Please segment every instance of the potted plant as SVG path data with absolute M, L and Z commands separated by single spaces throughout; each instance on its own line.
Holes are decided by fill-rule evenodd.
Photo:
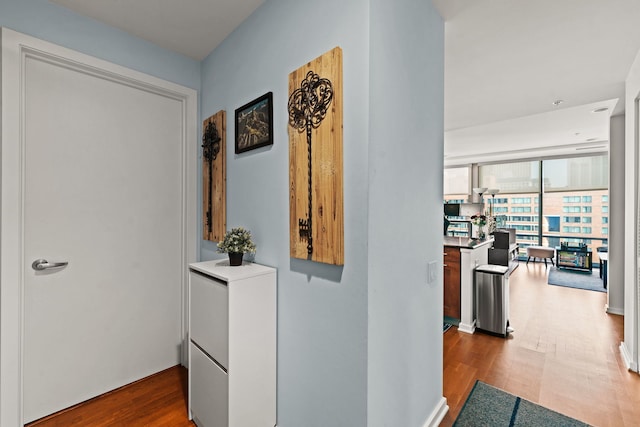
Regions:
M 487 216 L 483 214 L 479 213 L 478 213 L 470 217 L 472 224 L 477 226 L 478 228 L 478 239 L 483 239 L 485 238 L 485 234 L 484 227 L 487 223 Z
M 242 260 L 244 253 L 255 253 L 256 249 L 256 246 L 251 239 L 251 232 L 242 227 L 232 228 L 232 229 L 226 233 L 222 241 L 219 242 L 217 248 L 217 252 L 222 253 L 228 253 L 231 266 L 238 266 L 242 264 Z

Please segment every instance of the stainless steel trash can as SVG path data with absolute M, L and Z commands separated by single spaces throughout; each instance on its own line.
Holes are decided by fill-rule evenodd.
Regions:
M 476 267 L 474 276 L 475 284 L 475 289 L 474 296 L 475 302 L 476 326 L 479 329 L 506 337 L 508 333 L 509 301 L 508 267 L 496 265 L 482 265 Z

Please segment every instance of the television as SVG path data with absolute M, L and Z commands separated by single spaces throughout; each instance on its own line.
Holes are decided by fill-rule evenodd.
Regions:
M 460 214 L 460 204 L 456 203 L 445 203 L 444 206 L 444 215 L 447 216 L 459 216 Z

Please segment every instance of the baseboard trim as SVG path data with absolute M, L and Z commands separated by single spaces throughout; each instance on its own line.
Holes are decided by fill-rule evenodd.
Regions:
M 445 416 L 449 410 L 446 398 L 442 397 L 432 412 L 423 424 L 423 427 L 438 427 Z
M 470 334 L 474 334 L 476 328 L 475 327 L 475 321 L 473 324 L 469 325 L 470 324 L 460 323 L 458 326 L 458 330 L 462 332 Z
M 638 367 L 636 363 L 632 358 L 628 351 L 627 347 L 624 342 L 621 342 L 619 349 L 625 365 L 627 369 L 634 372 L 638 372 Z

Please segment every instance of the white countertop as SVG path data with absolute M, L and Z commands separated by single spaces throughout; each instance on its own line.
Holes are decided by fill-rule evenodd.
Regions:
M 193 263 L 189 264 L 189 269 L 195 271 L 226 281 L 232 281 L 239 280 L 264 274 L 270 274 L 276 271 L 274 268 L 250 262 L 245 262 L 240 266 L 230 266 L 228 258 L 226 259 L 222 259 Z
M 469 249 L 474 249 L 481 246 L 494 242 L 494 238 L 490 236 L 486 238 L 481 240 L 465 237 L 444 236 L 444 240 L 443 242 L 444 246 L 449 246 L 462 248 Z

